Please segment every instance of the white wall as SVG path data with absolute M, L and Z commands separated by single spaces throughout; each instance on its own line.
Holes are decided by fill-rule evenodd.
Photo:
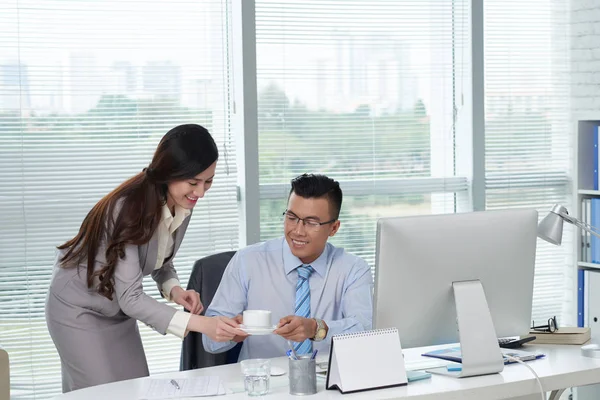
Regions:
M 573 115 L 582 114 L 600 114 L 600 0 L 571 0 L 571 103 Z

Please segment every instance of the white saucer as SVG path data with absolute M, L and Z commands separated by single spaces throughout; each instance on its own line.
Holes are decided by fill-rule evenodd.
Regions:
M 274 366 L 271 366 L 270 371 L 270 375 L 273 376 L 280 376 L 285 374 L 287 372 L 282 368 Z
M 316 368 L 317 372 L 326 372 L 328 369 L 328 362 L 319 362 L 321 363 L 316 363 Z
M 272 333 L 277 327 L 278 326 L 274 325 L 271 327 L 247 327 L 243 325 L 240 325 L 239 328 L 250 335 L 265 335 L 272 334 Z

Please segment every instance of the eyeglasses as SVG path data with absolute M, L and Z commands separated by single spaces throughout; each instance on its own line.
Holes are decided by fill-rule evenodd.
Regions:
M 531 330 L 543 332 L 548 332 L 553 333 L 558 330 L 558 326 L 556 321 L 556 317 L 555 316 L 549 319 L 547 325 L 543 325 L 535 326 L 535 322 L 533 320 Z
M 335 222 L 336 220 L 335 218 L 329 221 L 321 222 L 313 218 L 301 218 L 290 212 L 286 210 L 283 214 L 284 218 L 284 223 L 287 224 L 297 226 L 301 220 L 303 222 L 304 226 L 307 230 L 316 231 L 320 230 L 321 226 Z

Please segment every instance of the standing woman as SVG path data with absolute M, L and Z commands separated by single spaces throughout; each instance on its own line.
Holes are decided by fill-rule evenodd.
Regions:
M 46 303 L 46 316 L 48 328 L 61 359 L 63 392 L 115 381 L 148 376 L 149 371 L 137 323 L 138 319 L 162 334 L 170 333 L 183 338 L 188 331 L 200 332 L 219 341 L 228 341 L 240 333 L 237 322 L 226 318 L 210 318 L 198 315 L 203 309 L 198 293 L 181 287 L 172 261 L 184 237 L 193 207 L 212 185 L 218 154 L 217 146 L 208 131 L 199 125 L 188 124 L 173 128 L 161 140 L 150 164 L 145 170 L 126 181 L 99 201 L 86 216 L 76 236 L 60 246 Z M 143 292 L 142 278 L 151 274 L 164 298 L 185 307 L 191 313 L 185 313 L 158 301 Z

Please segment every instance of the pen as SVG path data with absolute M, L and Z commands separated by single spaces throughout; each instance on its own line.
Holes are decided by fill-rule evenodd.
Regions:
M 291 341 L 289 340 L 287 340 L 288 345 L 290 349 L 290 351 L 293 355 L 295 359 L 298 359 L 298 357 L 294 349 L 294 347 Z
M 288 350 L 287 349 L 286 354 L 288 357 L 289 358 L 293 360 L 297 360 L 297 357 L 296 357 L 292 355 L 292 350 Z
M 176 389 L 180 390 L 180 387 L 178 383 L 173 379 L 171 379 L 170 382 Z
M 317 355 L 318 351 L 319 350 L 315 349 L 312 354 L 311 359 L 315 359 L 316 355 Z

